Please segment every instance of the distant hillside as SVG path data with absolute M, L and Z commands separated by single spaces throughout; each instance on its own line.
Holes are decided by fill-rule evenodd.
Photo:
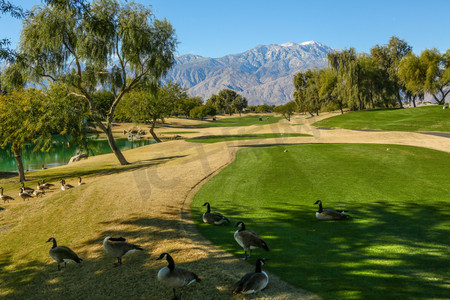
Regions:
M 225 56 L 220 58 L 211 58 L 194 55 L 186 55 L 176 56 L 176 65 L 169 73 L 165 80 L 172 80 L 188 88 L 191 95 L 200 96 L 205 100 L 222 89 L 227 88 L 234 90 L 248 99 L 250 105 L 267 104 L 283 104 L 293 99 L 294 88 L 293 83 L 293 77 L 296 73 L 310 69 L 317 69 L 327 67 L 327 54 L 336 50 L 315 41 L 310 41 L 299 44 L 291 43 L 266 45 L 260 45 L 243 53 Z

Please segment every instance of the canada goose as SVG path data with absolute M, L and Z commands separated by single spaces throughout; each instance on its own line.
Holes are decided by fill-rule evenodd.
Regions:
M 324 209 L 323 209 L 321 200 L 319 200 L 314 203 L 319 205 L 319 209 L 316 213 L 316 218 L 320 220 L 338 220 L 350 218 L 350 216 L 344 213 L 347 211 L 342 210 L 328 209 L 330 208 Z
M 47 169 L 43 163 L 41 169 L 44 170 L 46 170 Z
M 35 190 L 29 187 L 26 187 L 24 184 L 24 182 L 21 182 L 23 190 L 28 193 L 31 193 Z
M 159 281 L 163 283 L 168 286 L 173 288 L 174 299 L 181 299 L 182 293 L 182 289 L 187 286 L 195 282 L 201 282 L 201 279 L 194 273 L 183 268 L 176 267 L 173 258 L 167 253 L 162 253 L 156 260 L 166 259 L 169 265 L 160 269 L 157 276 Z M 175 288 L 181 288 L 179 297 L 176 296 Z
M 13 200 L 15 199 L 10 196 L 4 195 L 3 194 L 3 187 L 0 187 L 0 199 L 4 201 L 4 204 L 7 200 L 9 204 L 10 199 L 11 200 Z
M 64 179 L 62 179 L 60 180 L 61 184 L 61 190 L 65 191 L 66 190 L 73 188 L 75 187 L 69 184 L 66 184 Z
M 47 188 L 54 187 L 54 184 L 50 183 L 45 183 L 45 178 L 42 182 L 42 185 L 46 186 Z
M 77 177 L 79 178 L 78 185 L 83 185 L 86 183 L 82 182 L 82 181 L 81 177 Z
M 250 257 L 251 257 L 252 249 L 261 248 L 267 251 L 269 251 L 268 245 L 266 243 L 259 235 L 252 231 L 246 230 L 244 222 L 239 221 L 234 227 L 241 227 L 235 232 L 234 237 L 238 244 L 244 249 L 245 253 L 244 258 L 240 259 L 245 260 Z M 250 250 L 250 253 L 247 257 L 247 250 Z
M 251 294 L 256 293 L 260 291 L 266 287 L 269 281 L 268 275 L 263 271 L 262 272 L 261 266 L 265 264 L 266 259 L 259 258 L 256 263 L 255 272 L 250 272 L 244 275 L 234 286 L 233 293 L 237 294 L 241 293 L 242 294 Z
M 230 223 L 229 219 L 221 214 L 219 213 L 211 213 L 210 210 L 210 204 L 207 202 L 202 205 L 207 207 L 207 211 L 202 215 L 202 220 L 203 218 L 204 223 L 219 225 L 225 223 L 223 222 L 227 222 Z
M 40 183 L 42 182 L 38 182 L 37 184 L 37 188 L 35 189 L 40 190 L 44 190 L 49 188 L 45 185 L 43 184 Z
M 37 197 L 40 197 L 38 196 L 43 197 L 41 196 L 45 195 L 45 191 L 43 190 L 34 190 L 33 194 Z
M 109 236 L 104 239 L 103 244 L 104 248 L 108 254 L 112 255 L 118 259 L 117 263 L 113 265 L 118 266 L 122 264 L 122 256 L 126 255 L 126 254 L 135 252 L 137 250 L 144 250 L 140 246 L 128 243 L 123 237 L 115 238 Z
M 51 237 L 47 242 L 53 242 L 53 246 L 52 247 L 49 251 L 50 256 L 58 263 L 58 271 L 60 271 L 61 270 L 60 263 L 64 262 L 64 269 L 66 266 L 66 262 L 71 260 L 77 263 L 81 263 L 82 259 L 78 257 L 79 256 L 70 249 L 70 248 L 63 246 L 57 246 L 57 242 L 56 242 L 55 238 Z
M 24 191 L 23 187 L 20 188 L 19 196 L 25 201 L 25 199 L 33 198 L 33 196 L 32 196 L 28 193 Z

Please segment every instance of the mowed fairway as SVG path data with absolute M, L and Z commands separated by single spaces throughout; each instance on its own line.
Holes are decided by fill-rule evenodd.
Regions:
M 263 237 L 271 248 L 270 253 L 260 249 L 254 251 L 250 263 L 254 263 L 258 257 L 266 257 L 270 259 L 264 268 L 276 274 L 289 283 L 308 290 L 328 299 L 404 299 L 421 298 L 446 299 L 450 293 L 449 276 L 450 219 L 448 174 L 450 169 L 450 153 L 409 146 L 354 144 L 309 144 L 299 145 L 245 148 L 239 151 L 235 161 L 204 185 L 194 198 L 191 207 L 193 216 L 200 216 L 206 209 L 200 206 L 207 201 L 211 203 L 212 212 L 218 211 L 231 218 L 231 226 L 214 226 L 203 224 L 200 217 L 195 219 L 198 230 L 215 244 L 239 257 L 243 257 L 243 249 L 238 246 L 233 237 L 236 221 L 244 221 L 248 229 L 253 230 Z M 325 208 L 347 209 L 352 219 L 344 221 L 320 221 L 315 218 L 317 207 L 314 203 L 318 199 L 322 200 Z
M 366 110 L 348 113 L 332 117 L 318 122 L 313 125 L 320 127 L 332 128 L 336 127 L 355 130 L 378 130 L 401 131 L 435 131 L 450 132 L 450 110 L 438 105 L 420 107 L 405 109 L 384 109 Z

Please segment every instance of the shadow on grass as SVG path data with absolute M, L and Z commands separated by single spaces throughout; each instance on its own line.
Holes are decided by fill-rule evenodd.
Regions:
M 315 218 L 317 207 L 304 205 L 287 206 L 281 202 L 279 206 L 259 207 L 262 217 L 258 219 L 248 219 L 245 212 L 250 211 L 254 207 L 247 207 L 244 202 L 239 210 L 221 210 L 228 216 L 234 216 L 233 221 L 244 221 L 249 229 L 255 231 L 265 239 L 271 251 L 267 253 L 257 248 L 255 256 L 262 255 L 271 259 L 265 268 L 295 286 L 309 290 L 329 299 L 395 299 L 428 298 L 445 299 L 449 294 L 449 279 L 450 259 L 447 252 L 450 246 L 449 211 L 441 210 L 449 204 L 443 201 L 431 206 L 413 202 L 405 202 L 400 205 L 381 201 L 356 207 L 349 203 L 344 207 L 350 210 L 351 219 L 340 221 L 320 221 Z M 218 235 L 215 228 L 204 226 L 198 220 L 197 225 L 200 232 L 218 246 L 238 256 L 243 256 L 243 251 L 233 239 L 233 233 L 236 228 L 227 228 L 226 236 Z M 201 209 L 193 207 L 198 213 Z
M 101 231 L 93 238 L 85 241 L 80 245 L 69 245 L 83 260 L 82 264 L 67 263 L 67 268 L 58 273 L 56 263 L 48 256 L 45 263 L 33 260 L 22 264 L 14 262 L 15 267 L 11 270 L 12 260 L 11 255 L 3 256 L 0 260 L 0 278 L 2 282 L 0 293 L 4 299 L 148 299 L 172 299 L 172 289 L 161 285 L 156 278 L 158 270 L 167 265 L 167 261 L 154 261 L 161 252 L 170 252 L 177 266 L 193 271 L 202 279 L 201 283 L 196 283 L 186 288 L 183 293 L 183 299 L 234 299 L 231 291 L 234 284 L 243 274 L 254 268 L 229 255 L 223 256 L 207 251 L 207 258 L 199 260 L 194 257 L 186 257 L 185 243 L 189 244 L 191 249 L 203 251 L 209 242 L 200 237 L 195 229 L 195 225 L 189 222 L 160 218 L 131 217 L 125 220 L 116 219 L 99 224 L 112 230 Z M 107 236 L 123 236 L 129 242 L 143 246 L 144 250 L 124 256 L 122 266 L 114 267 L 115 258 L 106 254 L 101 241 Z M 273 296 L 285 292 L 269 286 L 265 295 Z M 229 266 L 228 271 L 216 268 L 225 264 Z M 80 251 L 76 248 L 89 249 L 88 252 Z M 162 249 L 156 253 L 154 248 Z M 122 228 L 121 232 L 113 228 Z M 215 228 L 221 230 L 226 226 Z M 184 217 L 189 217 L 187 212 Z M 163 244 L 172 245 L 167 247 Z

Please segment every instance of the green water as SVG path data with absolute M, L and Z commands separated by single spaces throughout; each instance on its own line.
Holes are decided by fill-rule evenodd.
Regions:
M 33 152 L 33 145 L 27 145 L 22 151 L 22 159 L 24 167 L 24 170 L 41 170 L 43 164 L 45 168 L 50 168 L 67 164 L 71 157 L 77 154 L 79 150 L 77 147 L 72 146 L 68 146 L 66 142 L 58 141 L 54 141 L 53 148 L 48 152 Z M 12 151 L 0 148 L 0 172 L 17 172 L 17 165 Z M 125 151 L 153 143 L 156 143 L 152 140 L 143 139 L 131 141 L 127 139 L 116 139 L 117 144 L 121 151 Z M 95 155 L 110 153 L 112 152 L 107 140 L 91 140 L 89 144 L 91 149 Z

